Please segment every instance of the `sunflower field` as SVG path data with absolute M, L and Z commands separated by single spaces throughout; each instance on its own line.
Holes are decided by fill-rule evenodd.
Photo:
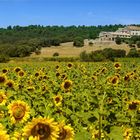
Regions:
M 101 62 L 95 63 L 73 62 L 46 62 L 26 63 L 16 64 L 14 63 L 0 64 L 0 140 L 140 140 L 140 66 L 140 62 L 132 60 L 131 63 L 127 62 Z

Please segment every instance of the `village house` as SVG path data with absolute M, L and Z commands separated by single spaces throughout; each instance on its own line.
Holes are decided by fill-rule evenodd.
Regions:
M 127 26 L 123 28 L 119 28 L 117 31 L 113 32 L 100 32 L 99 37 L 99 41 L 115 41 L 116 36 L 117 37 L 124 38 L 131 38 L 133 36 L 140 36 L 140 27 L 134 26 Z

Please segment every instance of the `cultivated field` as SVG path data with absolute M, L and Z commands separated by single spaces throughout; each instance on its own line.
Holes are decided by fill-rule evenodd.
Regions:
M 91 63 L 75 62 L 71 63 L 53 62 L 41 62 L 0 64 L 0 140 L 140 140 L 140 81 L 140 63 L 138 59 L 131 59 L 131 62 L 115 62 L 117 63 L 109 62 Z

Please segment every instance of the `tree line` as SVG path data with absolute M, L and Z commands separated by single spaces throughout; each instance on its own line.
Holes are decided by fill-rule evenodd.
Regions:
M 10 57 L 22 57 L 30 55 L 33 52 L 38 52 L 42 47 L 59 46 L 60 44 L 61 43 L 75 41 L 75 45 L 82 45 L 80 44 L 81 42 L 80 41 L 84 39 L 93 39 L 97 38 L 100 32 L 103 31 L 115 31 L 119 28 L 125 26 L 120 24 L 118 25 L 107 25 L 103 26 L 99 25 L 100 26 L 66 26 L 68 27 L 62 26 L 48 26 L 34 25 L 24 26 L 26 27 L 20 26 L 9 26 L 6 28 L 0 28 L 0 54 L 5 54 L 9 56 Z

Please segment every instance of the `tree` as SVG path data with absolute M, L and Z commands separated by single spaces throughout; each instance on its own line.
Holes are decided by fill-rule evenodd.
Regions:
M 121 43 L 121 38 L 120 37 L 116 37 L 115 41 L 116 43 L 116 44 L 120 45 Z
M 82 37 L 76 37 L 74 40 L 73 46 L 79 47 L 83 47 L 84 45 L 84 41 Z
M 136 44 L 139 49 L 140 47 L 140 41 L 137 41 Z
M 135 49 L 137 48 L 134 48 L 130 49 L 130 50 L 127 56 L 130 57 L 139 57 L 139 52 Z

